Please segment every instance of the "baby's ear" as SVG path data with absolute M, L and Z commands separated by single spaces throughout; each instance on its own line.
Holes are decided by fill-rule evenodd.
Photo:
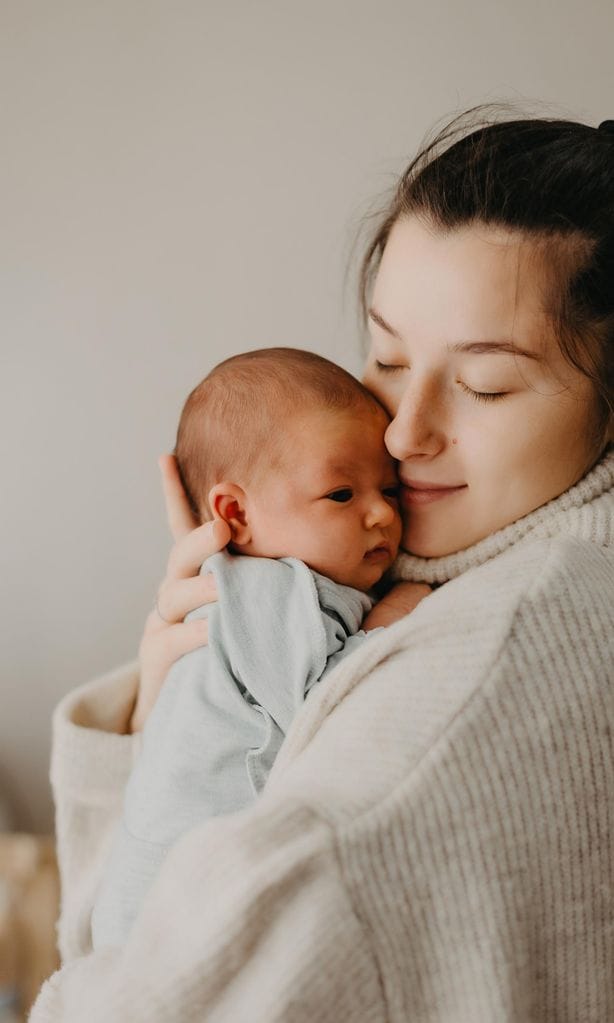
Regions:
M 225 481 L 214 486 L 209 492 L 208 500 L 214 519 L 222 520 L 227 523 L 231 531 L 231 542 L 240 545 L 248 544 L 251 539 L 251 530 L 247 521 L 246 512 L 246 495 L 241 487 L 229 481 Z

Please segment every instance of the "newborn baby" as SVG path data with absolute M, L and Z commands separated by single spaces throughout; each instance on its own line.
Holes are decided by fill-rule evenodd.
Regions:
M 213 816 L 239 810 L 254 800 L 264 785 L 289 726 L 307 696 L 333 666 L 368 639 L 360 624 L 375 602 L 371 591 L 395 559 L 401 534 L 395 463 L 383 444 L 389 417 L 374 397 L 346 371 L 313 353 L 281 348 L 244 353 L 219 364 L 188 397 L 179 424 L 176 454 L 185 489 L 200 520 L 224 518 L 233 536 L 227 550 L 207 559 L 201 570 L 215 575 L 219 602 L 192 613 L 209 618 L 209 644 L 184 656 L 171 669 L 143 732 L 141 752 L 126 789 L 124 810 L 92 916 L 93 947 L 123 944 L 144 897 L 170 847 L 185 832 Z

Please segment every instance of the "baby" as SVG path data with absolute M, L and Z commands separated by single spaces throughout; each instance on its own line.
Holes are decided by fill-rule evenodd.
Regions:
M 200 520 L 224 518 L 233 536 L 228 549 L 208 559 L 200 570 L 215 575 L 219 602 L 192 613 L 209 618 L 209 645 L 184 656 L 171 669 L 143 732 L 141 752 L 126 789 L 122 824 L 117 831 L 92 918 L 94 948 L 123 943 L 145 895 L 172 844 L 185 832 L 211 817 L 244 808 L 261 792 L 289 726 L 311 690 L 333 666 L 368 639 L 360 624 L 375 602 L 371 591 L 396 557 L 401 534 L 396 467 L 383 442 L 389 417 L 374 397 L 346 371 L 313 353 L 280 348 L 245 353 L 219 364 L 188 397 L 179 424 L 176 454 L 185 489 Z

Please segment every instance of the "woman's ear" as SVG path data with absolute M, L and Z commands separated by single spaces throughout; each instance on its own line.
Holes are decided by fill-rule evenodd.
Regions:
M 231 530 L 231 542 L 240 546 L 247 544 L 251 539 L 251 530 L 247 520 L 246 511 L 246 496 L 244 490 L 238 485 L 228 481 L 225 481 L 214 486 L 209 492 L 208 501 L 214 518 L 226 522 Z

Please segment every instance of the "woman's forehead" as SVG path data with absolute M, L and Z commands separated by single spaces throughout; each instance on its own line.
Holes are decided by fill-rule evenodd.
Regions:
M 542 339 L 545 325 L 546 281 L 542 259 L 537 258 L 536 247 L 521 235 L 482 223 L 444 231 L 429 226 L 415 216 L 398 221 L 391 231 L 376 278 L 372 301 L 373 309 L 401 336 L 435 335 L 449 343 L 507 338 L 525 344 Z

